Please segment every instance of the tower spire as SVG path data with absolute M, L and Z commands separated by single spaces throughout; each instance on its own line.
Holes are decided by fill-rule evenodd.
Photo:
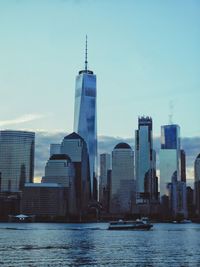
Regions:
M 86 34 L 86 39 L 85 52 L 85 71 L 87 71 L 87 66 L 88 68 L 87 64 L 88 66 L 87 55 L 87 36 Z

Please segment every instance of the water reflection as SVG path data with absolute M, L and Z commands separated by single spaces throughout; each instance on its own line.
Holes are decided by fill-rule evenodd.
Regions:
M 170 266 L 200 266 L 200 225 L 196 224 L 184 225 L 162 224 L 155 224 L 154 230 L 146 232 L 144 231 L 107 231 L 107 224 L 0 224 L 0 266 L 40 266 L 118 266 L 122 267 L 133 266 L 139 267 Z
M 71 262 L 68 263 L 72 265 L 70 266 L 93 265 L 93 266 L 96 264 L 94 256 L 95 250 L 96 249 L 94 241 L 94 229 L 98 230 L 99 228 L 88 227 L 88 225 L 81 225 L 79 234 L 78 232 L 75 239 L 74 231 L 69 232 L 69 235 L 67 235 L 71 238 L 67 240 L 72 246 L 74 248 L 71 257 Z

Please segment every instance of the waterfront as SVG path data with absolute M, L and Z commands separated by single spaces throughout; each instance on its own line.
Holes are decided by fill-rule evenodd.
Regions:
M 200 224 L 155 224 L 153 230 L 149 231 L 107 231 L 108 224 L 104 223 L 82 224 L 64 224 L 42 223 L 0 223 L 0 266 L 44 266 L 120 266 L 143 266 L 147 267 L 160 266 L 200 266 Z

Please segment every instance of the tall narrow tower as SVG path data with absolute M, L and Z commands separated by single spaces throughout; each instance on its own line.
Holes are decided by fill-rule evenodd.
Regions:
M 87 55 L 88 54 L 87 47 L 87 36 L 86 36 L 85 59 L 85 69 L 80 71 L 76 78 L 75 93 L 74 121 L 74 132 L 78 133 L 82 138 L 86 141 L 88 149 L 90 170 L 91 194 L 94 198 L 96 194 L 96 187 L 97 151 L 97 132 L 96 109 L 96 77 L 91 70 L 88 70 L 88 66 Z
M 136 176 L 137 190 L 138 194 L 143 194 L 145 191 L 145 176 L 152 168 L 153 152 L 152 131 L 152 118 L 148 117 L 139 117 L 138 120 L 138 130 L 136 130 L 135 135 L 135 158 L 136 172 Z
M 156 154 L 153 149 L 152 126 L 152 117 L 138 117 L 138 129 L 135 133 L 135 171 L 136 175 L 137 199 L 137 203 L 146 203 L 153 202 L 158 200 L 158 181 L 156 175 Z
M 180 164 L 181 160 L 180 155 L 180 129 L 179 125 L 173 124 L 169 125 L 165 125 L 161 126 L 161 148 L 159 153 L 160 165 L 159 163 L 160 171 L 160 196 L 167 195 L 168 193 L 168 189 L 167 184 L 170 183 L 173 175 L 176 171 L 176 174 L 177 180 L 181 180 L 180 177 Z

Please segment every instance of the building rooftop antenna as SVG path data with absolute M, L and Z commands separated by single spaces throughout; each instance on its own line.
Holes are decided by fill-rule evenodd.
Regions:
M 169 102 L 169 112 L 170 110 L 169 119 L 169 124 L 173 124 L 173 116 L 174 104 L 172 100 Z
M 85 52 L 85 71 L 89 70 L 88 69 L 88 64 L 87 57 L 88 53 L 87 48 L 87 36 L 86 34 L 86 39 Z

